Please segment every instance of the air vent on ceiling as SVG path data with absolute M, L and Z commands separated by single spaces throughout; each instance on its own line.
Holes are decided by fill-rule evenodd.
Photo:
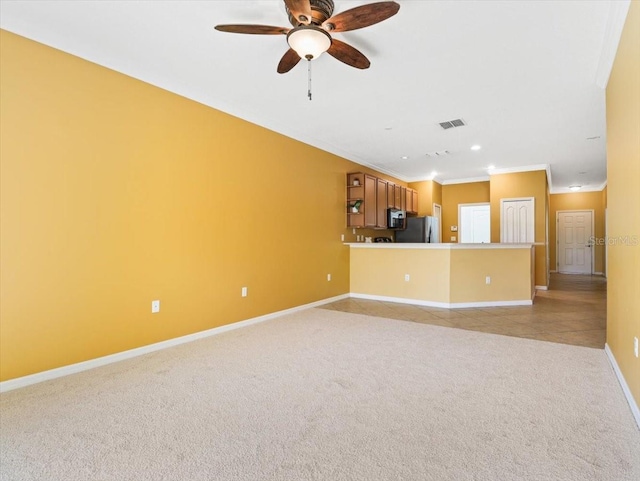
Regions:
M 428 157 L 436 157 L 445 156 L 450 154 L 450 151 L 446 150 L 440 150 L 442 151 L 437 151 L 427 152 L 425 155 Z
M 461 119 L 455 119 L 453 120 L 439 123 L 440 126 L 445 130 L 452 128 L 465 126 L 467 124 Z

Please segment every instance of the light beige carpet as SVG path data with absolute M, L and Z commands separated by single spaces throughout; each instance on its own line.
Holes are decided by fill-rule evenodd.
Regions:
M 5 480 L 90 481 L 123 480 L 368 480 L 569 480 L 636 481 L 640 479 L 640 435 L 604 351 L 318 309 L 310 310 L 109 366 L 3 394 L 0 399 L 0 479 Z

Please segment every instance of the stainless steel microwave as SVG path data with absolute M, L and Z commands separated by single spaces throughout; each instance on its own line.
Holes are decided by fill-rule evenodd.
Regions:
M 387 211 L 387 225 L 389 229 L 405 229 L 406 212 L 402 210 L 398 209 L 389 208 Z

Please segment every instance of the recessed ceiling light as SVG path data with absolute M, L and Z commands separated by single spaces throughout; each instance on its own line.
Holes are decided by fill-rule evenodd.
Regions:
M 406 156 L 402 156 L 401 159 L 406 160 L 409 158 L 409 157 L 405 155 Z
M 385 130 L 389 131 L 393 129 L 393 127 L 387 126 L 389 127 L 385 127 Z
M 487 169 L 489 170 L 493 170 L 495 169 L 495 165 L 491 164 L 493 165 L 489 165 Z
M 575 192 L 576 191 L 580 190 L 582 186 L 578 185 L 572 185 L 574 186 L 569 186 L 569 188 L 570 190 Z
M 476 144 L 471 147 L 471 150 L 476 151 L 480 150 L 482 147 L 480 145 Z

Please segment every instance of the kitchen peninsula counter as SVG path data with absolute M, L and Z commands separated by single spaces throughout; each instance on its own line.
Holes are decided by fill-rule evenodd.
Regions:
M 417 243 L 349 243 L 350 251 L 350 289 L 352 297 L 382 300 L 446 308 L 521 305 L 531 305 L 535 294 L 534 271 L 534 249 L 532 244 L 457 244 L 441 243 L 433 244 Z

